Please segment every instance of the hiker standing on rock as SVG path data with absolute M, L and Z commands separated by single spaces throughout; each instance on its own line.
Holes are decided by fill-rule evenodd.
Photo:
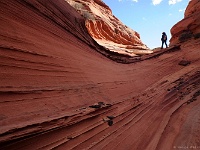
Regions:
M 168 45 L 167 47 L 167 36 L 165 32 L 162 33 L 162 39 L 161 37 L 162 44 L 161 49 L 163 49 L 163 44 L 165 43 L 167 49 Z

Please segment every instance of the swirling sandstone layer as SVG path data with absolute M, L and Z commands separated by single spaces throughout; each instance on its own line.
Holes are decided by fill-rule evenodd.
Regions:
M 140 62 L 132 64 L 120 64 L 103 56 L 114 57 L 114 53 L 108 53 L 90 37 L 85 26 L 85 20 L 67 3 L 63 0 L 0 0 L 0 7 L 0 85 L 0 150 L 48 150 L 52 149 L 61 150 L 80 150 L 84 149 L 105 150 L 111 149 L 120 150 L 155 150 L 170 150 L 190 147 L 191 148 L 199 148 L 200 122 L 200 96 L 200 43 L 199 39 L 193 40 L 178 47 L 170 48 L 166 51 L 160 51 L 141 57 Z M 122 58 L 121 54 L 114 58 Z
M 111 51 L 124 54 L 129 55 L 132 53 L 132 55 L 139 53 L 152 53 L 146 45 L 142 43 L 141 39 L 139 34 L 123 24 L 122 22 L 113 15 L 111 10 L 105 3 L 100 0 L 75 0 L 77 1 L 71 0 L 66 0 L 69 4 L 75 8 L 85 19 L 85 24 L 89 33 L 94 40 L 99 44 Z
M 172 27 L 171 31 L 172 37 L 170 40 L 170 45 L 174 45 L 181 42 L 185 42 L 186 41 L 194 38 L 195 39 L 200 37 L 200 0 L 191 0 L 188 5 L 185 12 L 184 17 L 182 20 Z

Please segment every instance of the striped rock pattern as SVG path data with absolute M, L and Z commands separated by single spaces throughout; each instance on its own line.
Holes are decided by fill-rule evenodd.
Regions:
M 196 148 L 200 146 L 199 140 L 200 130 L 200 94 L 200 40 L 192 40 L 176 47 L 165 49 L 141 57 L 134 63 L 125 64 L 117 62 L 123 56 L 108 52 L 102 46 L 98 45 L 88 33 L 85 24 L 85 19 L 65 1 L 61 0 L 0 0 L 0 29 L 0 143 L 0 149 L 5 150 L 76 150 L 88 149 L 101 150 L 137 150 L 165 150 L 178 149 L 187 147 Z M 125 57 L 124 62 L 137 58 L 131 57 Z M 180 65 L 180 62 L 191 62 L 186 65 Z

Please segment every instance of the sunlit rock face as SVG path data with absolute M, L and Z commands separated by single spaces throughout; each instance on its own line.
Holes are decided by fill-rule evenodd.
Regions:
M 140 35 L 135 31 L 134 31 L 125 25 L 118 19 L 113 15 L 111 10 L 105 3 L 100 0 L 66 0 L 69 4 L 75 8 L 86 20 L 85 19 L 85 24 L 87 28 L 89 33 L 93 38 L 96 41 L 101 45 L 107 48 L 112 51 L 117 51 L 115 52 L 122 53 L 131 52 L 131 50 L 147 50 L 149 49 L 146 45 L 141 42 Z
M 178 43 L 187 41 L 194 38 L 195 39 L 199 38 L 200 34 L 200 1 L 198 0 L 193 0 L 191 1 L 190 1 L 185 11 L 184 18 L 182 20 L 172 27 L 171 31 L 172 37 L 170 41 L 170 45 L 173 45 Z

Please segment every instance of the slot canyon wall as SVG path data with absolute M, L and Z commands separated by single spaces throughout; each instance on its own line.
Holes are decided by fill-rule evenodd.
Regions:
M 199 121 L 200 117 L 200 38 L 195 37 L 177 43 L 174 37 L 179 33 L 178 27 L 173 33 L 172 45 L 177 45 L 166 49 L 139 57 L 113 52 L 103 45 L 99 45 L 97 40 L 110 39 L 114 36 L 106 36 L 94 30 L 93 25 L 100 27 L 107 22 L 86 20 L 67 2 L 63 0 L 0 0 L 0 7 L 0 100 L 0 150 L 48 150 L 52 149 L 61 150 L 80 150 L 84 149 L 103 150 L 113 149 L 118 150 L 162 150 L 167 150 L 185 148 L 200 148 L 200 125 Z M 136 32 L 131 31 L 134 37 L 132 46 L 146 51 L 146 46 L 142 44 Z M 126 40 L 126 35 L 119 30 L 119 34 L 123 35 L 116 41 L 125 46 L 130 45 Z M 95 0 L 90 6 L 99 5 L 111 15 L 111 10 L 99 1 Z M 195 34 L 199 29 L 198 21 L 196 20 L 194 27 Z M 196 2 L 195 6 L 199 6 L 199 1 L 190 1 L 189 6 Z M 191 12 L 200 10 L 192 7 Z M 187 7 L 186 12 L 190 14 Z M 113 33 L 106 30 L 109 34 Z M 84 2 L 88 4 L 88 0 Z
M 117 18 L 113 15 L 111 10 L 103 1 L 99 0 L 75 0 L 77 1 L 71 0 L 66 0 L 69 4 L 75 8 L 85 19 L 85 24 L 89 33 L 94 40 L 99 44 L 111 51 L 128 55 L 132 52 L 134 55 L 134 51 L 136 53 L 150 53 L 149 49 L 146 45 L 142 43 L 139 33 L 138 33 L 125 25 Z
M 188 5 L 186 9 L 184 14 L 184 18 L 172 27 L 171 31 L 172 37 L 170 40 L 170 45 L 173 45 L 187 41 L 191 39 L 196 38 L 196 39 L 200 37 L 200 1 L 198 0 L 191 0 Z

